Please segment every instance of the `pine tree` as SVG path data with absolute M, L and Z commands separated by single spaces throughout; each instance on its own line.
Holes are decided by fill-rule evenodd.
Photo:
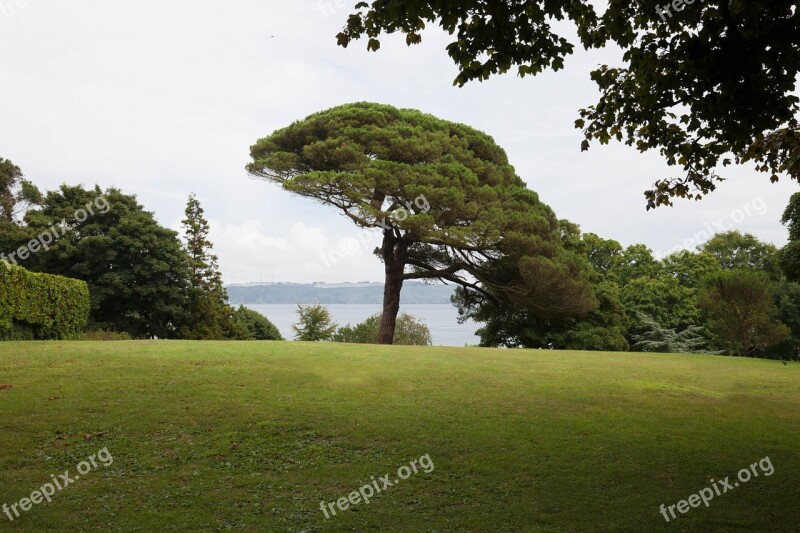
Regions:
M 218 257 L 212 253 L 213 245 L 208 238 L 210 230 L 208 222 L 204 216 L 204 211 L 193 193 L 189 197 L 185 213 L 186 217 L 182 222 L 188 256 L 188 266 L 190 274 L 190 321 L 183 331 L 182 337 L 193 339 L 221 339 L 235 336 L 234 329 L 233 310 L 227 303 L 228 297 L 218 265 Z

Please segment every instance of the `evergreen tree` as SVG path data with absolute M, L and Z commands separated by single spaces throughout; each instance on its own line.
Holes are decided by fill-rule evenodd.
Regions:
M 233 318 L 233 310 L 227 303 L 228 297 L 218 265 L 218 257 L 212 253 L 213 245 L 208 238 L 210 230 L 208 222 L 204 216 L 204 211 L 194 194 L 189 196 L 185 213 L 186 218 L 182 222 L 188 257 L 188 267 L 190 279 L 189 306 L 190 321 L 181 331 L 181 337 L 193 339 L 223 339 L 237 336 L 235 322 Z
M 578 259 L 561 247 L 555 214 L 517 175 L 506 154 L 490 136 L 464 125 L 450 122 L 413 110 L 363 102 L 340 106 L 310 116 L 258 141 L 251 149 L 253 161 L 247 168 L 253 176 L 282 185 L 285 189 L 334 207 L 360 227 L 382 232 L 382 242 L 376 253 L 384 263 L 385 285 L 379 344 L 393 343 L 403 284 L 409 280 L 441 281 L 457 285 L 470 293 L 472 299 L 511 303 L 530 311 L 533 316 L 552 319 L 590 313 L 598 304 Z
M 636 313 L 638 319 L 644 329 L 643 333 L 631 335 L 634 341 L 633 349 L 638 351 L 647 352 L 672 353 L 713 353 L 706 349 L 706 340 L 703 334 L 703 327 L 696 325 L 690 326 L 680 332 L 676 332 L 676 330 L 663 327 L 651 317 L 643 313 Z

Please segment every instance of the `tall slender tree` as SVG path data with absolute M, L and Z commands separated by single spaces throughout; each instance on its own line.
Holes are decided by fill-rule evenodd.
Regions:
M 233 323 L 233 310 L 227 303 L 228 297 L 218 265 L 218 258 L 213 253 L 213 245 L 209 239 L 210 226 L 204 216 L 204 211 L 195 195 L 191 194 L 187 202 L 185 218 L 182 223 L 188 256 L 188 266 L 190 282 L 189 308 L 191 319 L 181 332 L 184 338 L 209 339 L 231 338 Z

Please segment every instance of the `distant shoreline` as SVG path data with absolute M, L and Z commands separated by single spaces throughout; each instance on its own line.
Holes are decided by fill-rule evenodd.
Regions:
M 282 305 L 299 304 L 352 304 L 356 305 L 373 304 L 383 304 L 383 284 L 366 282 L 358 283 L 274 283 L 257 283 L 233 284 L 226 286 L 231 305 L 241 305 L 278 304 Z M 451 297 L 456 287 L 452 285 L 436 284 L 427 284 L 416 281 L 411 281 L 404 284 L 401 296 L 401 304 L 451 304 Z

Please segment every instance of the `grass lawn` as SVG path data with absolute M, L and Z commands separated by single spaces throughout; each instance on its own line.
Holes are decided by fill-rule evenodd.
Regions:
M 800 365 L 770 361 L 681 355 L 365 346 L 287 342 L 153 342 L 0 343 L 0 504 L 12 505 L 66 470 L 72 478 L 81 462 L 105 447 L 114 460 L 110 466 L 84 464 L 85 475 L 12 521 L 0 513 L 0 531 L 183 531 L 236 529 L 246 531 L 800 531 Z M 738 481 L 737 472 L 767 456 L 775 471 L 771 476 L 761 475 L 666 523 L 659 510 L 711 486 L 710 479 Z M 380 491 L 367 505 L 362 501 L 326 520 L 319 502 L 333 502 L 388 474 L 394 482 L 399 468 L 427 454 L 433 466 Z

